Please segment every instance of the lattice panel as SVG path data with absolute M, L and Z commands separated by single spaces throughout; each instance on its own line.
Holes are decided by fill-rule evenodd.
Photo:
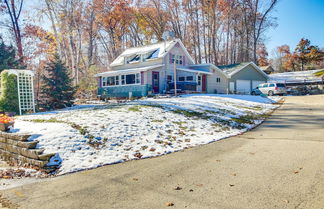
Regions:
M 34 96 L 33 81 L 33 75 L 29 73 L 26 73 L 22 71 L 23 72 L 18 72 L 17 78 L 18 86 L 19 104 L 20 110 L 20 114 L 27 112 L 31 112 L 31 111 L 35 112 Z

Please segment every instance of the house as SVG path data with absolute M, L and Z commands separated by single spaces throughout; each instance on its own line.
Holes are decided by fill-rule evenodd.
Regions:
M 256 87 L 260 84 L 262 83 L 266 83 L 269 78 L 268 77 L 257 65 L 252 62 L 243 62 L 243 63 L 227 65 L 219 66 L 217 67 L 220 69 L 227 75 L 228 81 L 228 85 L 229 93 L 248 94 L 250 94 L 251 90 Z
M 98 79 L 98 94 L 101 98 L 118 97 L 126 97 L 133 96 L 137 97 L 146 96 L 152 94 L 164 94 L 170 92 L 174 92 L 174 77 L 176 77 L 177 91 L 188 92 L 221 93 L 238 92 L 238 88 L 243 93 L 248 93 L 256 82 L 265 82 L 268 78 L 254 63 L 245 63 L 244 65 L 230 66 L 216 66 L 212 64 L 196 64 L 181 41 L 177 39 L 170 40 L 145 46 L 131 48 L 127 49 L 114 60 L 110 65 L 111 70 L 95 75 Z M 250 82 L 248 89 L 246 82 Z M 233 66 L 236 70 L 232 71 Z
M 262 66 L 260 67 L 262 70 L 264 72 L 269 75 L 269 74 L 274 73 L 274 70 L 272 66 L 270 65 L 266 66 Z

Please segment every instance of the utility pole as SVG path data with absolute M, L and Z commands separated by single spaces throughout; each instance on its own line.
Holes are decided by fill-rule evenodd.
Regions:
M 175 56 L 177 55 L 174 55 L 174 60 L 173 58 L 174 66 L 174 84 L 175 96 L 177 96 L 177 81 L 176 66 L 176 61 Z

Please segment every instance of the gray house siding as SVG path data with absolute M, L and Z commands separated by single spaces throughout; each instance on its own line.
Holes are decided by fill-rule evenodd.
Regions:
M 230 88 L 230 82 L 234 82 L 234 87 L 235 91 L 238 91 L 237 86 L 237 80 L 249 80 L 250 82 L 250 92 L 252 89 L 252 81 L 258 81 L 267 82 L 267 77 L 263 74 L 261 73 L 257 70 L 250 64 L 238 72 L 233 75 L 232 76 L 229 80 L 228 85 L 229 90 Z

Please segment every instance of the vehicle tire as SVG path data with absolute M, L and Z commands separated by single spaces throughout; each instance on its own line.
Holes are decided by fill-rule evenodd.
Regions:
M 255 93 L 257 92 L 253 91 L 252 90 L 251 95 L 255 95 L 254 96 L 257 94 Z
M 274 94 L 274 92 L 273 91 L 269 91 L 268 94 L 268 96 L 273 96 Z

